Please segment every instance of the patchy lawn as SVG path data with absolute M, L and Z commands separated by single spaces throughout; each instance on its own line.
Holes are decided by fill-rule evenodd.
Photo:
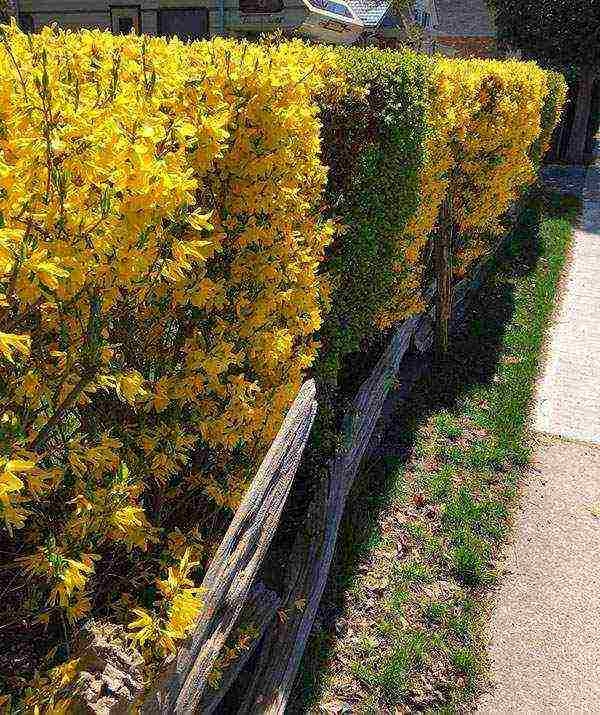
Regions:
M 392 454 L 365 469 L 354 488 L 339 545 L 337 560 L 303 666 L 291 712 L 369 713 L 466 712 L 486 678 L 484 638 L 490 588 L 499 577 L 501 547 L 510 526 L 510 513 L 530 457 L 530 440 L 526 426 L 546 328 L 549 322 L 578 207 L 578 200 L 541 193 L 532 198 L 507 248 L 497 259 L 474 304 L 463 332 L 455 338 L 452 354 L 445 364 L 436 365 L 418 382 L 410 402 L 398 414 L 386 438 Z

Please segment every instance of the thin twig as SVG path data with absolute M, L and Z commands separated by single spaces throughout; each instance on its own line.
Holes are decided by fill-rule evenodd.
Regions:
M 88 384 L 92 381 L 96 374 L 96 369 L 89 369 L 84 372 L 77 384 L 65 399 L 58 409 L 38 434 L 31 444 L 31 450 L 36 451 L 45 444 L 53 429 L 56 425 L 64 416 L 66 412 L 78 398 Z

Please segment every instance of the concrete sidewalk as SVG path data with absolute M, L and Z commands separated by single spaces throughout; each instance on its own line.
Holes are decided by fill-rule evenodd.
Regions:
M 574 236 L 570 262 L 564 286 L 564 291 L 556 322 L 551 332 L 546 365 L 541 380 L 533 416 L 534 428 L 540 432 L 600 444 L 600 167 L 589 171 L 584 190 L 584 209 L 581 224 Z
M 600 340 L 600 338 L 600 160 L 587 173 L 583 190 L 584 212 L 580 229 L 576 233 L 561 304 L 550 336 L 547 360 L 540 382 L 533 418 L 534 429 L 544 435 L 539 440 L 534 467 L 522 494 L 521 511 L 516 519 L 513 542 L 491 620 L 489 650 L 495 687 L 480 700 L 476 712 L 485 715 L 600 714 Z
M 487 715 L 571 715 L 578 714 L 595 715 L 600 713 L 600 522 L 589 509 L 600 502 L 600 447 L 547 439 L 540 444 L 535 469 L 523 493 L 523 508 L 515 525 L 516 539 L 509 549 L 509 557 L 490 626 L 491 642 L 489 651 L 495 688 L 480 700 L 477 712 Z

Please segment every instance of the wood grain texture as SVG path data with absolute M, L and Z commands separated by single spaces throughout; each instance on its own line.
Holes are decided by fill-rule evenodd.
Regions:
M 455 232 L 452 220 L 452 202 L 450 196 L 442 204 L 439 217 L 439 227 L 434 238 L 434 264 L 436 280 L 435 315 L 435 340 L 436 352 L 439 357 L 445 356 L 449 349 L 449 341 L 450 319 L 452 311 L 453 279 L 452 260 L 454 237 Z
M 224 672 L 219 683 L 219 687 L 215 690 L 210 687 L 206 689 L 195 711 L 199 715 L 211 715 L 216 709 L 259 644 L 264 633 L 275 617 L 277 610 L 281 604 L 281 599 L 279 595 L 265 587 L 263 583 L 259 582 L 253 586 L 247 602 L 233 631 L 234 633 L 239 626 L 251 624 L 257 631 L 257 636 L 248 649 L 243 652 Z
M 196 710 L 206 689 L 207 680 L 226 640 L 246 603 L 251 588 L 272 540 L 312 427 L 317 408 L 315 383 L 311 380 L 303 385 L 258 471 L 210 565 L 202 583 L 204 604 L 195 630 L 189 642 L 180 651 L 158 690 L 146 699 L 142 709 L 142 713 L 173 714 L 188 715 Z
M 258 713 L 281 714 L 285 711 L 294 681 L 328 576 L 347 497 L 401 361 L 411 343 L 411 338 L 420 319 L 412 317 L 396 330 L 389 346 L 369 378 L 363 384 L 345 421 L 342 444 L 329 466 L 329 475 L 322 480 L 308 512 L 304 528 L 299 534 L 293 549 L 285 579 L 283 607 L 287 614 L 287 620 L 275 621 L 265 637 L 258 662 L 238 711 L 239 715 L 254 715 Z

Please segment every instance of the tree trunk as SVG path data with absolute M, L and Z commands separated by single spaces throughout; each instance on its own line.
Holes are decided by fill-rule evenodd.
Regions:
M 449 347 L 449 323 L 452 310 L 452 252 L 454 227 L 453 222 L 452 201 L 450 195 L 441 206 L 440 214 L 439 227 L 434 239 L 434 254 L 436 285 L 436 351 L 438 358 L 442 358 L 447 354 Z
M 593 87 L 595 81 L 596 71 L 591 68 L 582 69 L 578 90 L 576 110 L 567 155 L 567 161 L 572 164 L 583 164 L 585 157 L 585 150 L 587 139 L 587 132 L 591 111 Z

